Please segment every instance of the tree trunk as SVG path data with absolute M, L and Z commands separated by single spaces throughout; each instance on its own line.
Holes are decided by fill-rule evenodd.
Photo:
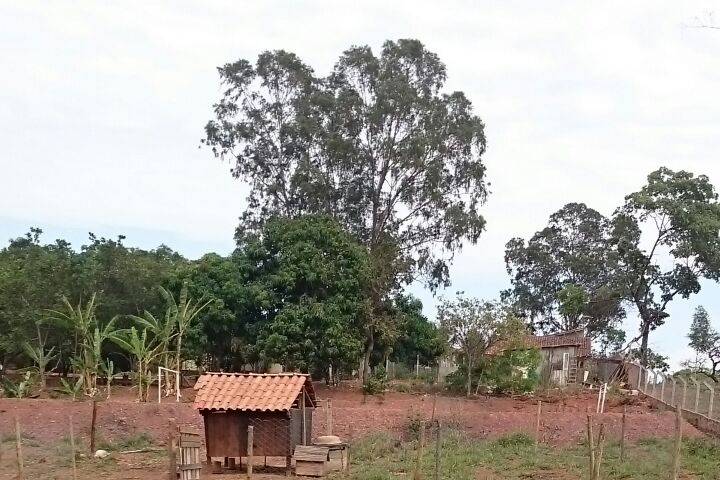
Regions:
M 472 362 L 469 356 L 468 355 L 467 368 L 466 390 L 466 394 L 468 398 L 471 396 L 472 378 Z
M 374 346 L 374 330 L 372 327 L 368 329 L 368 337 L 366 343 L 365 350 L 363 358 L 363 366 L 361 374 L 361 378 L 363 385 L 367 382 L 369 378 L 370 366 L 370 360 L 371 356 Z
M 645 367 L 647 366 L 648 354 L 648 344 L 649 338 L 650 324 L 648 320 L 642 319 L 641 332 L 641 336 L 640 361 L 641 365 Z

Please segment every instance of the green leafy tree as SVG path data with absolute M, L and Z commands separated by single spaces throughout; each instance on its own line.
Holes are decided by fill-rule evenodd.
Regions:
M 43 245 L 39 242 L 43 230 L 33 227 L 26 235 L 9 241 L 8 246 L 0 250 L 0 333 L 0 361 L 6 363 L 10 360 L 24 354 L 24 343 L 36 341 L 40 334 L 38 329 L 42 321 L 47 315 L 47 310 L 61 308 L 63 296 L 68 296 L 73 293 L 74 253 L 67 242 L 59 240 L 51 244 Z M 58 353 L 64 353 L 72 347 L 66 340 L 69 332 L 60 326 L 44 324 L 42 336 L 49 348 L 55 347 Z
M 706 375 L 716 382 L 720 381 L 718 377 L 720 368 L 720 334 L 712 327 L 709 315 L 703 306 L 697 306 L 694 314 L 688 337 L 690 341 L 689 346 L 695 350 L 699 358 L 705 358 L 696 365 L 695 371 Z M 707 368 L 708 362 L 710 366 Z
M 399 317 L 395 322 L 398 326 L 397 335 L 393 342 L 387 344 L 383 341 L 377 346 L 380 353 L 393 361 L 402 363 L 408 366 L 414 366 L 418 358 L 423 365 L 435 364 L 440 356 L 444 354 L 447 346 L 443 335 L 437 325 L 429 321 L 422 311 L 423 307 L 422 302 L 413 295 L 396 295 L 393 301 L 393 314 Z
M 611 250 L 609 232 L 609 220 L 596 211 L 581 203 L 570 203 L 550 216 L 549 225 L 534 235 L 527 243 L 522 238 L 514 238 L 507 243 L 505 257 L 508 272 L 511 276 L 512 289 L 504 293 L 504 297 L 513 301 L 516 309 L 533 322 L 535 327 L 549 333 L 569 331 L 584 327 L 591 336 L 598 337 L 619 323 L 625 316 L 621 295 L 616 291 L 614 274 L 609 268 Z
M 454 300 L 443 299 L 438 307 L 437 315 L 441 327 L 447 335 L 449 345 L 457 349 L 462 359 L 462 365 L 466 374 L 466 393 L 469 397 L 472 393 L 473 375 L 475 367 L 479 365 L 491 345 L 501 340 L 516 341 L 520 340 L 524 329 L 522 322 L 497 304 L 470 297 L 465 297 L 460 291 Z
M 218 68 L 225 91 L 215 107 L 215 118 L 207 124 L 205 141 L 216 155 L 233 161 L 232 175 L 250 183 L 249 201 L 236 236 L 241 244 L 247 231 L 257 231 L 270 217 L 323 213 L 337 219 L 368 250 L 373 271 L 371 287 L 372 313 L 365 321 L 364 377 L 377 336 L 395 329 L 382 325 L 393 318 L 384 313 L 389 295 L 402 284 L 422 275 L 432 287 L 448 283 L 448 262 L 465 240 L 476 243 L 486 223 L 478 210 L 486 198 L 485 167 L 481 161 L 486 145 L 483 122 L 474 113 L 470 102 L 461 91 L 445 93 L 446 69 L 438 57 L 416 40 L 386 41 L 378 57 L 368 46 L 353 47 L 344 52 L 328 77 L 319 77 L 295 55 L 281 50 L 261 53 L 255 65 L 243 59 Z
M 183 265 L 178 269 L 169 283 L 169 291 L 180 291 L 185 285 L 189 295 L 195 298 L 205 298 L 211 302 L 198 315 L 198 322 L 187 331 L 186 350 L 189 357 L 195 359 L 196 363 L 212 369 L 233 370 L 242 369 L 244 365 L 252 362 L 251 347 L 254 342 L 254 325 L 262 312 L 257 310 L 257 305 L 253 298 L 250 276 L 251 266 L 242 252 L 237 252 L 227 257 L 214 254 L 206 254 L 198 260 Z
M 102 295 L 103 303 L 97 307 L 100 318 L 109 318 L 118 314 L 134 314 L 139 315 L 144 311 L 160 311 L 165 307 L 154 291 L 156 286 L 166 284 L 175 269 L 186 261 L 182 256 L 163 245 L 153 250 L 146 250 L 128 247 L 124 244 L 125 236 L 121 235 L 115 240 L 96 236 L 91 233 L 89 244 L 83 245 L 77 256 L 77 268 L 76 281 L 81 289 L 80 294 L 86 298 L 95 291 Z
M 650 332 L 663 324 L 668 316 L 666 310 L 670 302 L 677 297 L 687 298 L 700 291 L 700 279 L 705 278 L 715 280 L 720 279 L 720 206 L 717 193 L 705 175 L 695 176 L 691 173 L 661 168 L 649 175 L 647 184 L 640 190 L 627 196 L 624 205 L 617 210 L 613 218 L 611 235 L 615 265 L 612 269 L 624 299 L 636 308 L 641 320 L 639 357 L 644 364 L 648 363 L 648 341 Z
M 282 363 L 288 368 L 325 374 L 329 365 L 336 371 L 349 369 L 355 365 L 362 348 L 362 326 L 367 310 L 367 293 L 370 275 L 369 261 L 366 250 L 355 242 L 335 220 L 324 216 L 306 216 L 296 219 L 273 219 L 267 222 L 261 233 L 242 248 L 250 265 L 254 266 L 251 272 L 251 290 L 262 320 L 255 326 L 254 351 L 260 361 Z

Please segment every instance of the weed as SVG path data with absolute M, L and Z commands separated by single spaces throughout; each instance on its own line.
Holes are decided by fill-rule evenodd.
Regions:
M 111 451 L 134 450 L 139 450 L 148 448 L 153 445 L 153 439 L 145 432 L 139 434 L 123 438 L 110 442 L 103 440 L 98 443 L 99 448 L 104 450 Z

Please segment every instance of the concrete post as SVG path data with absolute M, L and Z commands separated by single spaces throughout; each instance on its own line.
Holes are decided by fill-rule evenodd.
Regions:
M 709 389 L 709 403 L 707 417 L 712 418 L 713 409 L 714 397 L 714 387 L 706 382 L 703 382 L 705 386 Z

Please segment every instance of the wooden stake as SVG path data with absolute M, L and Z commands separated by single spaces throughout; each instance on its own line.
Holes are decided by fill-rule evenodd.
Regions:
M 22 450 L 21 437 L 21 430 L 19 420 L 17 416 L 15 418 L 16 448 L 18 477 L 19 480 L 25 480 L 24 471 L 24 467 Z
M 250 425 L 247 432 L 247 478 L 251 480 L 253 473 L 253 453 L 254 431 L 254 426 Z
M 437 393 L 435 393 L 433 398 L 432 411 L 431 417 L 431 421 L 434 421 L 435 419 L 436 410 L 437 398 Z
M 330 436 L 331 435 L 332 435 L 333 430 L 332 407 L 332 403 L 331 399 L 328 398 L 326 402 L 326 435 Z
M 672 480 L 676 480 L 679 478 L 681 459 L 682 433 L 682 411 L 679 405 L 676 408 L 675 433 L 673 453 L 672 476 Z
M 542 401 L 538 401 L 537 408 L 536 424 L 535 433 L 535 450 L 537 453 L 538 446 L 541 440 L 540 437 L 541 414 L 542 406 Z
M 170 425 L 167 443 L 168 464 L 169 468 L 168 476 L 169 480 L 177 480 L 177 459 L 175 447 L 176 437 L 175 433 L 176 429 L 174 425 L 170 421 Z
M 306 406 L 305 391 L 305 387 L 303 386 L 301 394 L 301 410 L 302 418 L 301 422 L 302 430 L 302 445 L 307 445 L 307 429 L 306 425 L 307 421 L 306 416 Z
M 425 439 L 425 421 L 423 420 L 420 427 L 419 436 L 418 447 L 416 461 L 415 470 L 413 474 L 413 480 L 421 480 L 422 477 L 421 472 L 421 466 L 423 454 Z
M 622 463 L 625 459 L 625 448 L 626 426 L 626 411 L 627 409 L 625 404 L 623 408 L 621 428 L 620 449 L 620 460 Z
M 93 398 L 92 409 L 91 421 L 90 436 L 90 452 L 93 456 L 95 452 L 95 444 L 96 430 L 97 408 L 97 400 Z
M 69 418 L 69 432 L 70 440 L 71 454 L 72 476 L 73 480 L 77 480 L 76 454 L 73 420 L 72 415 Z
M 595 457 L 594 480 L 600 480 L 600 468 L 602 463 L 602 459 L 604 451 L 605 435 L 605 426 L 603 422 L 600 425 L 597 444 Z
M 440 480 L 440 468 L 441 436 L 441 427 L 439 421 L 436 424 L 436 433 L 435 456 L 435 463 L 434 480 Z
M 592 417 L 589 415 L 587 415 L 587 436 L 589 452 L 590 466 L 590 480 L 594 480 L 595 458 L 595 451 L 593 434 Z

